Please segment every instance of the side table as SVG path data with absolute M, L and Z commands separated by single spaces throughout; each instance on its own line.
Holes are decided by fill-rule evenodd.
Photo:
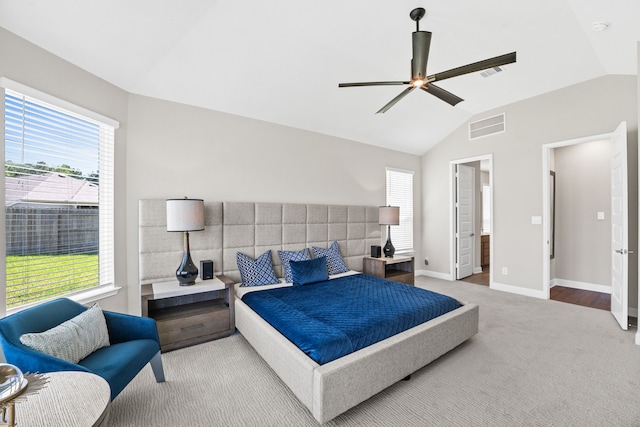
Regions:
M 388 280 L 404 283 L 410 285 L 414 285 L 415 274 L 414 269 L 414 256 L 395 256 L 393 257 L 383 257 L 379 258 L 367 257 L 363 257 L 363 273 L 373 276 L 387 279 Z
M 26 400 L 15 403 L 16 423 L 21 427 L 59 426 L 72 427 L 103 426 L 108 424 L 110 397 L 110 388 L 106 380 L 96 375 L 87 372 L 65 371 L 45 374 L 49 380 L 47 385 L 36 394 L 28 396 Z
M 235 318 L 233 281 L 223 276 L 217 276 L 213 279 L 204 281 L 198 279 L 194 285 L 186 286 L 180 286 L 177 281 L 163 282 L 142 285 L 141 292 L 142 315 L 156 320 L 162 352 L 173 350 L 227 336 L 235 332 Z

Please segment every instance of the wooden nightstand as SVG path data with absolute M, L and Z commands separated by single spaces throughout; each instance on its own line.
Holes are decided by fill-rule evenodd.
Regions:
M 233 282 L 224 276 L 217 276 L 213 279 L 204 281 L 199 280 L 192 286 L 179 286 L 177 281 L 165 282 L 142 285 L 141 291 L 142 315 L 156 319 L 162 352 L 168 351 L 227 336 L 235 332 L 235 322 Z
M 414 269 L 414 256 L 395 256 L 391 258 L 383 257 L 379 258 L 365 257 L 363 259 L 363 273 L 382 278 L 411 285 L 414 285 L 414 280 L 415 276 Z

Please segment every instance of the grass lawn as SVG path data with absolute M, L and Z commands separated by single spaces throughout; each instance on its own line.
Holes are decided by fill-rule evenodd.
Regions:
M 97 254 L 65 254 L 63 255 L 10 255 L 6 257 L 7 303 L 7 309 L 41 300 L 89 288 L 99 284 L 99 263 Z

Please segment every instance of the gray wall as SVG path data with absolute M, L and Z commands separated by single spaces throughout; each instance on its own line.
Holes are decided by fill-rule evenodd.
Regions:
M 138 200 L 145 199 L 189 196 L 211 201 L 270 202 L 353 205 L 385 205 L 385 166 L 415 171 L 414 182 L 414 245 L 417 259 L 421 259 L 420 244 L 421 229 L 420 225 L 421 187 L 420 157 L 293 128 L 132 94 L 129 103 L 129 124 L 127 162 L 127 228 L 129 253 L 137 254 Z M 138 274 L 134 256 L 130 257 L 128 268 L 128 284 L 137 283 Z M 129 294 L 131 307 L 139 303 L 139 295 L 131 287 Z M 192 242 L 199 237 L 193 232 L 190 237 Z
M 522 289 L 522 293 L 542 293 L 543 226 L 531 224 L 531 216 L 542 216 L 542 145 L 550 143 L 612 132 L 621 121 L 627 121 L 628 130 L 630 189 L 632 196 L 629 203 L 634 210 L 630 217 L 632 245 L 637 243 L 637 168 L 638 116 L 637 77 L 612 75 L 599 78 L 486 112 L 471 119 L 476 120 L 506 112 L 507 132 L 472 141 L 468 139 L 466 123 L 422 156 L 423 202 L 423 230 L 422 247 L 424 256 L 430 257 L 430 265 L 426 268 L 434 273 L 450 274 L 450 238 L 449 234 L 450 204 L 449 187 L 443 183 L 449 182 L 449 161 L 493 153 L 494 229 L 492 233 L 494 256 L 491 261 L 495 282 Z M 637 258 L 631 272 L 631 286 L 637 286 Z M 509 275 L 501 275 L 501 267 L 508 267 Z M 638 298 L 634 291 L 632 301 Z
M 611 142 L 606 140 L 574 145 L 555 149 L 556 195 L 556 218 L 555 275 L 551 279 L 567 280 L 610 287 L 611 281 L 611 166 Z M 598 211 L 606 213 L 603 220 L 597 220 Z

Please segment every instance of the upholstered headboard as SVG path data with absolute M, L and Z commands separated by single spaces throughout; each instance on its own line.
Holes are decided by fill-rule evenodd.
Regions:
M 317 205 L 268 203 L 205 202 L 205 231 L 190 233 L 190 246 L 192 259 L 197 266 L 200 260 L 213 259 L 216 274 L 222 273 L 236 281 L 240 280 L 236 262 L 236 253 L 241 252 L 254 258 L 268 249 L 272 249 L 272 258 L 277 276 L 282 277 L 282 268 L 277 254 L 277 250 L 297 250 L 314 246 L 326 248 L 334 241 L 338 242 L 342 254 L 348 267 L 353 270 L 362 271 L 362 257 L 369 254 L 370 246 L 381 244 L 381 228 L 378 222 L 378 206 Z M 166 232 L 166 207 L 164 198 L 139 201 L 139 274 L 141 283 L 173 279 L 182 255 L 182 233 Z

